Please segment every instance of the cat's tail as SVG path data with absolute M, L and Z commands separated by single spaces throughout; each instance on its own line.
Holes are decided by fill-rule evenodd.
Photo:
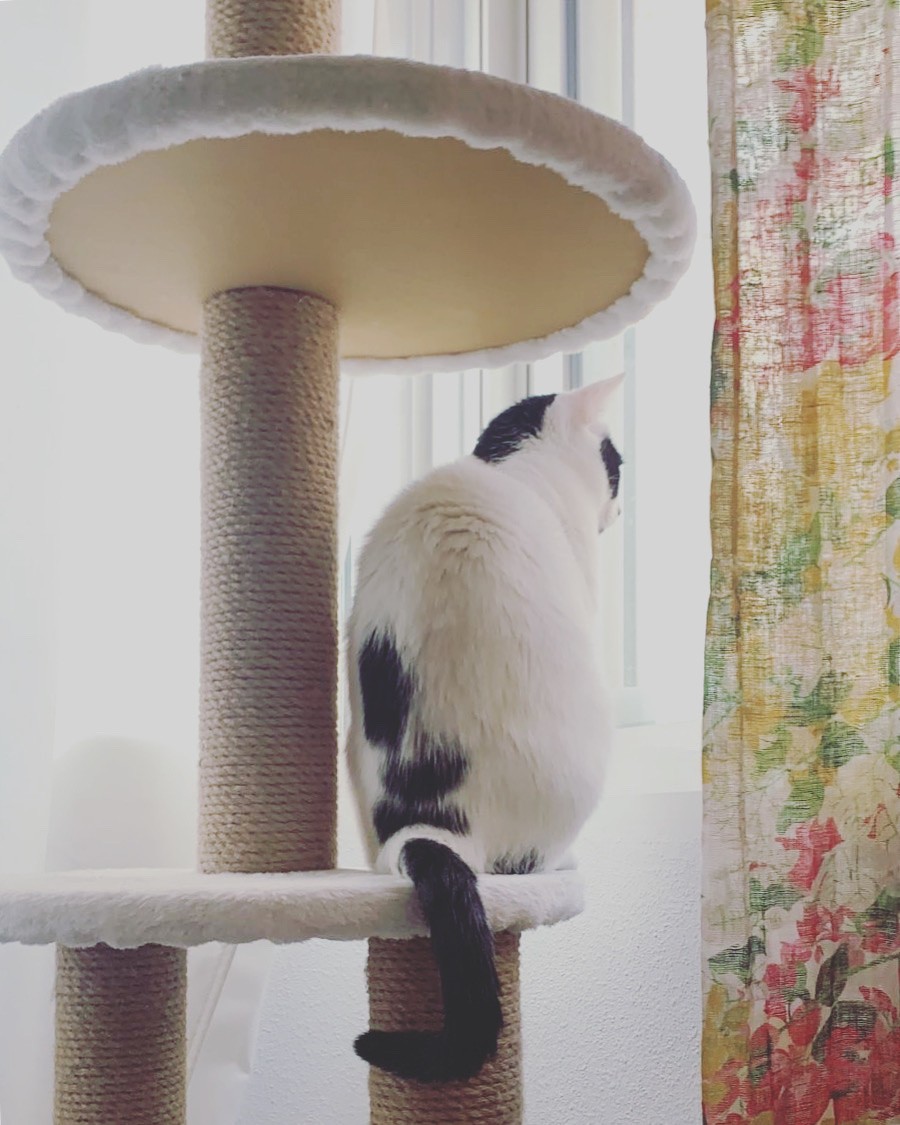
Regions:
M 366 1032 L 355 1041 L 356 1052 L 368 1063 L 404 1078 L 428 1083 L 470 1078 L 476 1074 L 495 1053 L 502 1022 L 499 982 L 495 965 L 493 940 L 473 869 L 450 847 L 431 838 L 411 838 L 401 846 L 399 867 L 411 878 L 430 929 L 432 946 L 440 975 L 444 1009 L 444 1028 L 440 1031 Z

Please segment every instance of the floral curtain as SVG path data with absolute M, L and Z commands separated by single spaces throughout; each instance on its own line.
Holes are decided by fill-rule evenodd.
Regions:
M 900 377 L 893 360 L 900 344 L 894 226 L 894 189 L 897 112 L 898 0 L 707 0 L 717 318 L 711 391 L 713 555 L 707 637 L 704 766 L 704 1119 L 707 1125 L 851 1125 L 900 1121 L 900 706 Z

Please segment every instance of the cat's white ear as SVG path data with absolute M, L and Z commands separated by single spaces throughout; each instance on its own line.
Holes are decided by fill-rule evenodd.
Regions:
M 624 372 L 615 376 L 566 393 L 571 420 L 577 425 L 590 426 L 599 420 L 605 413 L 614 394 L 623 384 L 625 376 Z

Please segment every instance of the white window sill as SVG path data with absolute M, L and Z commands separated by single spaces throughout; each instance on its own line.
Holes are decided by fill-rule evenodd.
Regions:
M 605 791 L 606 799 L 622 795 L 694 793 L 701 792 L 701 719 L 667 724 L 649 724 L 621 727 L 615 732 L 615 742 L 608 769 Z

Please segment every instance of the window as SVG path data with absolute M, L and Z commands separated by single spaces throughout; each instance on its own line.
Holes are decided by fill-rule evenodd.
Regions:
M 622 520 L 604 536 L 606 658 L 622 726 L 679 724 L 662 737 L 667 744 L 687 738 L 695 751 L 702 694 L 702 648 L 707 588 L 709 464 L 707 422 L 709 355 L 713 318 L 708 233 L 702 228 L 692 268 L 669 300 L 622 337 L 592 345 L 580 354 L 495 370 L 413 377 L 370 377 L 347 386 L 348 421 L 344 471 L 345 599 L 349 600 L 355 551 L 380 509 L 405 483 L 436 465 L 470 451 L 482 426 L 499 411 L 526 394 L 559 391 L 626 371 L 628 379 L 617 430 L 624 455 Z M 708 212 L 708 164 L 706 154 L 706 82 L 702 10 L 630 0 L 600 4 L 593 0 L 459 0 L 388 0 L 373 6 L 375 51 L 487 71 L 572 97 L 635 128 L 678 168 L 692 190 L 700 217 Z

